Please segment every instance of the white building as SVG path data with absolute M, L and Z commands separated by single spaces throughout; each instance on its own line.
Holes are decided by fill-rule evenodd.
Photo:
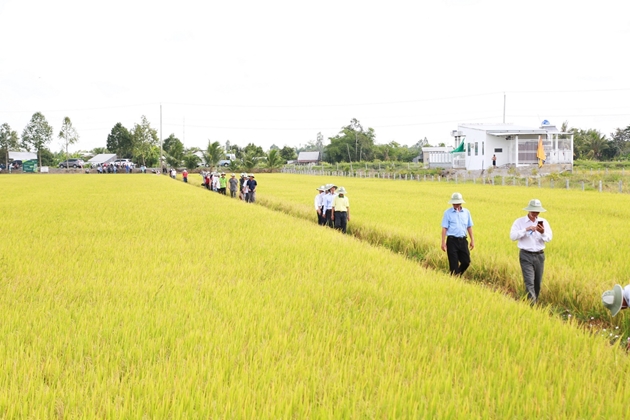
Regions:
M 541 140 L 546 154 L 545 164 L 566 164 L 573 165 L 573 134 L 560 132 L 557 128 L 544 121 L 540 128 L 518 126 L 510 124 L 460 124 L 457 130 L 452 131 L 454 152 L 449 153 L 453 168 L 471 170 L 480 170 L 492 167 L 492 156 L 496 155 L 496 167 L 504 167 L 509 166 L 520 167 L 538 164 L 537 153 L 539 140 Z M 444 158 L 448 158 L 445 153 Z

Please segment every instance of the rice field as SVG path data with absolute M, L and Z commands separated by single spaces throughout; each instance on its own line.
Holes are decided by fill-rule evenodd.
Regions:
M 625 285 L 628 279 L 626 262 L 630 241 L 625 221 L 630 219 L 630 195 L 616 194 L 490 185 L 446 183 L 310 176 L 306 175 L 264 174 L 259 177 L 259 203 L 314 221 L 313 199 L 316 193 L 315 189 L 323 183 L 334 182 L 347 188 L 351 204 L 352 221 L 349 225 L 349 232 L 373 243 L 386 245 L 394 250 L 419 259 L 426 266 L 448 271 L 447 257 L 440 249 L 440 223 L 443 212 L 450 206 L 447 202 L 454 191 L 461 192 L 473 218 L 476 247 L 471 255 L 473 263 L 466 274 L 468 278 L 500 285 L 519 295 L 523 290 L 516 243 L 509 240 L 509 231 L 514 220 L 526 214 L 523 209 L 531 198 L 539 198 L 548 211 L 542 215 L 550 222 L 554 235 L 553 240 L 547 244 L 547 259 L 540 302 L 553 304 L 587 320 L 592 316 L 609 320 L 608 312 L 601 304 L 601 293 L 616 283 Z M 630 325 L 620 316 L 614 322 L 630 332 Z
M 552 418 L 621 418 L 626 410 L 628 358 L 618 348 L 536 308 L 468 282 L 425 268 L 409 258 L 294 216 L 214 194 L 200 188 L 155 175 L 106 176 L 92 175 L 2 176 L 0 264 L 0 418 Z M 345 183 L 351 200 L 352 223 L 417 238 L 417 242 L 439 244 L 439 229 L 433 211 L 447 207 L 442 191 L 408 189 L 390 194 L 395 184 Z M 473 251 L 473 266 L 481 265 L 484 246 L 490 247 L 507 220 L 523 214 L 516 209 L 496 207 L 492 217 L 483 215 L 483 204 L 496 202 L 475 189 L 461 191 L 475 219 L 478 250 Z M 309 209 L 320 178 L 259 175 L 259 195 L 300 210 L 302 187 Z M 542 197 L 555 237 L 550 247 L 563 248 L 560 198 Z M 413 201 L 399 210 L 399 218 L 377 210 L 378 189 L 388 192 L 386 203 L 393 209 L 399 193 Z M 513 251 L 493 248 L 497 261 Z M 548 267 L 568 255 L 548 258 Z M 482 228 L 490 220 L 496 232 Z M 548 273 L 545 284 L 554 284 L 552 273 Z M 498 201 L 509 196 L 495 194 Z

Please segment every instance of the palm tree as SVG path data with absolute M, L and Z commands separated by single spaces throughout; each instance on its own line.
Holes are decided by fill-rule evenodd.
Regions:
M 278 152 L 279 151 L 275 149 L 271 149 L 267 155 L 266 159 L 267 167 L 273 170 L 274 169 L 279 168 L 282 164 L 281 158 Z
M 206 151 L 204 155 L 206 159 L 206 164 L 210 167 L 216 166 L 219 160 L 223 159 L 224 153 L 223 149 L 218 141 L 212 142 L 209 139 Z
M 586 155 L 589 158 L 593 158 L 597 160 L 601 160 L 604 151 L 608 149 L 609 145 L 606 136 L 602 134 L 597 130 L 593 129 L 589 129 L 586 133 L 585 143 L 584 146 L 588 151 Z

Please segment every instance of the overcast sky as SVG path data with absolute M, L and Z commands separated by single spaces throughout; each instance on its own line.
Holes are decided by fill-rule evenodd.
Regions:
M 0 124 L 7 122 L 19 135 L 36 111 L 42 112 L 54 129 L 53 152 L 61 149 L 57 136 L 64 116 L 70 117 L 81 138 L 73 150 L 105 147 L 108 133 L 118 121 L 130 129 L 145 115 L 160 134 L 160 104 L 163 139 L 173 132 L 187 146 L 206 147 L 209 140 L 243 146 L 251 142 L 264 148 L 305 145 L 321 132 L 326 140 L 355 118 L 375 130 L 377 143 L 395 142 L 411 145 L 426 136 L 431 144 L 452 143 L 450 133 L 460 123 L 501 123 L 506 92 L 506 122 L 536 127 L 545 119 L 559 126 L 567 119 L 571 127 L 597 129 L 606 134 L 630 124 L 630 75 L 628 53 L 630 42 L 630 1 L 532 0 L 353 1 L 215 0 L 206 1 L 82 0 L 0 0 Z

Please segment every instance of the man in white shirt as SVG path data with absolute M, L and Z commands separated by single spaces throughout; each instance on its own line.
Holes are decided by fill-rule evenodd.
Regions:
M 332 212 L 333 202 L 335 195 L 335 193 L 337 186 L 333 184 L 326 184 L 327 191 L 324 197 L 325 211 L 325 219 L 326 217 L 325 223 L 329 228 L 334 228 L 334 221 L 332 216 Z
M 325 225 L 325 216 L 323 207 L 324 205 L 325 190 L 325 186 L 322 186 L 317 189 L 318 193 L 315 198 L 314 203 L 315 208 L 317 215 L 318 225 Z
M 513 224 L 510 233 L 510 239 L 513 241 L 518 241 L 519 254 L 519 258 L 525 286 L 529 298 L 533 304 L 537 301 L 540 291 L 544 269 L 545 257 L 544 251 L 546 243 L 552 240 L 552 231 L 549 224 L 546 219 L 539 217 L 539 213 L 546 211 L 538 199 L 531 199 L 527 208 L 522 209 L 529 212 L 526 216 L 516 219 Z

